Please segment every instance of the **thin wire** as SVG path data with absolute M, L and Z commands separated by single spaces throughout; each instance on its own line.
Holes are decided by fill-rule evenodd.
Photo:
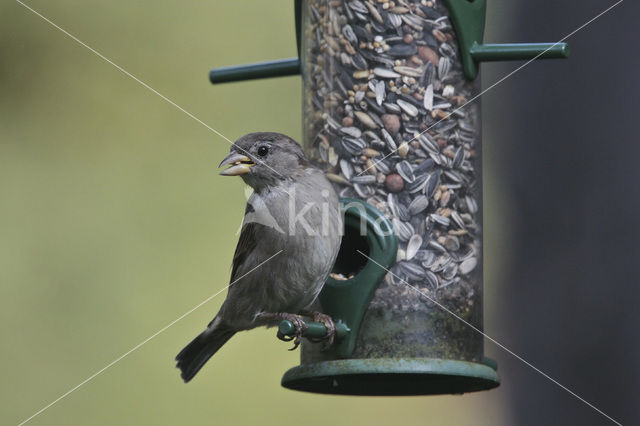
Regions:
M 406 285 L 423 296 L 454 317 L 495 344 L 502 349 L 540 374 L 596 411 L 614 423 L 621 426 L 621 424 L 591 403 L 586 400 L 541 370 L 530 363 L 496 340 L 485 333 L 477 327 L 469 323 L 436 300 L 429 296 L 418 288 L 410 284 L 405 280 L 398 276 L 370 257 L 358 249 L 357 251 L 362 255 L 401 281 Z
M 503 77 L 459 107 L 455 109 L 420 133 L 405 143 L 410 143 L 444 120 L 448 119 L 451 115 L 465 107 L 515 74 L 533 62 L 552 48 L 566 40 L 623 2 L 623 0 L 618 0 L 617 2 L 606 9 L 585 23 L 562 38 L 537 55 Z M 358 174 L 359 176 L 366 172 L 399 150 L 396 148 L 386 155 Z
M 217 296 L 237 282 L 263 265 L 281 253 L 284 250 L 279 251 L 253 268 L 249 271 L 220 290 L 207 298 L 203 301 L 180 316 L 126 352 L 75 386 L 70 389 L 59 397 L 39 410 L 29 417 L 19 423 L 18 426 L 22 426 L 57 403 L 99 375 L 106 370 L 114 365 L 175 324 L 208 302 Z

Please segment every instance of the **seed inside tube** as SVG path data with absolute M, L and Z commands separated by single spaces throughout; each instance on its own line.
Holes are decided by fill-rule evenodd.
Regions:
M 399 242 L 397 262 L 378 292 L 392 292 L 385 283 L 395 282 L 407 295 L 393 294 L 407 306 L 403 312 L 419 312 L 427 301 L 401 285 L 403 280 L 421 289 L 464 318 L 476 318 L 480 300 L 481 267 L 479 166 L 476 152 L 480 152 L 478 110 L 475 103 L 464 105 L 477 94 L 473 84 L 464 78 L 457 42 L 446 8 L 439 2 L 416 0 L 391 1 L 365 0 L 334 1 L 308 0 L 305 28 L 314 28 L 304 35 L 307 66 L 304 70 L 305 140 L 312 160 L 325 171 L 341 197 L 362 198 L 389 218 Z M 373 311 L 388 302 L 377 292 L 372 301 Z M 459 359 L 472 360 L 476 353 L 459 353 Z

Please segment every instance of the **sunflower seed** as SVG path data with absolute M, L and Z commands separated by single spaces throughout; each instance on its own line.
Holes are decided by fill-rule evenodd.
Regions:
M 431 111 L 433 108 L 433 98 L 434 100 L 433 84 L 429 84 L 425 90 L 424 94 L 423 103 L 424 108 L 428 111 Z
M 414 45 L 400 44 L 396 44 L 391 47 L 386 53 L 388 55 L 395 58 L 406 57 L 411 56 L 417 53 L 417 47 Z
M 438 76 L 441 80 L 447 77 L 449 73 L 451 65 L 449 58 L 445 57 L 441 57 L 438 66 Z
M 475 257 L 471 257 L 461 262 L 458 268 L 461 274 L 466 275 L 467 275 L 474 270 L 477 264 L 477 260 Z
M 450 225 L 450 219 L 441 215 L 435 213 L 430 215 L 430 218 L 435 222 L 446 227 Z
M 399 98 L 396 102 L 401 109 L 410 116 L 414 117 L 418 116 L 419 112 L 417 108 L 413 105 L 410 103 L 400 99 Z
M 455 262 L 451 262 L 445 266 L 442 272 L 442 277 L 446 280 L 450 280 L 455 277 L 458 267 L 458 266 Z
M 467 195 L 466 197 L 465 195 L 465 202 L 467 206 L 468 211 L 472 214 L 476 213 L 478 209 L 476 201 L 471 197 Z
M 362 151 L 366 146 L 366 144 L 361 138 L 357 138 L 344 137 L 342 140 L 342 147 L 348 152 L 353 155 L 361 155 Z
M 397 28 L 401 26 L 402 24 L 402 20 L 399 15 L 393 13 L 389 13 L 388 16 L 390 24 L 395 28 Z
M 400 113 L 402 110 L 397 104 L 388 102 L 384 102 L 383 104 L 384 108 L 390 112 Z
M 351 179 L 352 183 L 357 184 L 362 184 L 366 185 L 375 184 L 376 182 L 376 177 L 371 175 L 358 175 L 360 176 L 355 176 Z
M 403 66 L 396 66 L 392 69 L 398 73 L 404 75 L 412 77 L 419 77 L 423 74 L 422 70 L 411 67 Z
M 454 211 L 451 212 L 451 218 L 460 228 L 464 229 L 465 227 L 464 221 L 462 219 L 458 212 L 454 210 Z
M 349 8 L 355 12 L 366 14 L 368 12 L 367 8 L 363 2 L 356 0 L 352 0 L 354 1 L 349 1 L 347 4 Z
M 438 251 L 442 252 L 446 252 L 446 249 L 436 241 L 435 240 L 431 240 L 428 244 L 431 248 L 433 248 Z
M 460 246 L 460 244 L 458 238 L 454 236 L 447 236 L 445 239 L 444 245 L 447 250 L 451 251 L 455 251 L 459 250 Z
M 432 272 L 426 269 L 425 274 L 426 281 L 427 285 L 433 289 L 434 289 L 438 288 L 439 282 L 439 281 L 436 275 Z
M 416 258 L 420 261 L 422 266 L 426 268 L 428 268 L 432 267 L 435 262 L 437 258 L 437 256 L 435 252 L 431 250 L 419 250 L 417 254 L 416 253 Z
M 397 78 L 402 76 L 398 73 L 388 69 L 380 67 L 376 67 L 373 71 L 374 75 L 375 75 L 381 78 L 390 78 L 388 79 Z
M 358 39 L 351 26 L 347 24 L 348 25 L 344 25 L 342 29 L 342 33 L 349 42 L 354 43 L 358 43 Z
M 426 276 L 426 271 L 422 267 L 417 264 L 403 261 L 399 263 L 401 269 L 407 277 L 411 280 L 420 280 Z
M 402 15 L 401 17 L 402 21 L 412 28 L 418 31 L 422 31 L 423 30 L 422 21 L 419 17 L 412 15 Z
M 424 194 L 428 197 L 432 197 L 439 184 L 439 175 L 436 171 L 436 173 L 432 173 L 428 176 L 427 181 L 424 188 Z
M 353 165 L 352 167 L 351 163 L 344 159 L 339 159 L 340 170 L 342 174 L 347 180 L 351 180 L 352 177 L 354 173 Z
M 461 164 L 464 158 L 464 150 L 462 146 L 461 146 L 456 150 L 454 158 L 452 162 L 452 168 L 458 168 Z
M 424 195 L 420 194 L 415 198 L 413 199 L 408 208 L 410 215 L 414 216 L 422 212 L 427 208 L 429 203 L 428 198 Z
M 415 180 L 415 176 L 413 172 L 411 164 L 407 161 L 406 160 L 399 162 L 396 166 L 396 170 L 401 177 L 407 182 L 410 183 L 414 181 Z
M 401 241 L 407 241 L 411 238 L 412 234 L 413 236 L 414 230 L 410 223 L 400 221 L 399 219 L 392 219 L 392 224 L 396 233 L 398 237 Z
M 378 105 L 382 105 L 382 103 L 386 97 L 385 87 L 385 83 L 383 81 L 379 81 L 375 84 L 374 88 L 374 92 L 376 97 L 376 101 Z
M 353 138 L 360 138 L 362 134 L 361 130 L 356 127 L 342 127 L 338 130 L 342 133 Z
M 368 185 L 354 184 L 353 188 L 356 192 L 360 198 L 366 198 L 374 194 L 376 192 L 375 191 L 372 187 Z
M 384 139 L 387 144 L 389 151 L 393 152 L 397 151 L 397 147 L 395 142 L 393 138 L 385 129 L 381 129 L 380 131 L 383 136 Z
M 416 254 L 422 244 L 422 238 L 419 234 L 415 234 L 411 236 L 407 245 L 406 252 L 406 260 L 411 260 Z

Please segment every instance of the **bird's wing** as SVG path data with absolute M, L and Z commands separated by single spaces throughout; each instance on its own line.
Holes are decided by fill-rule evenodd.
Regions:
M 239 267 L 246 261 L 248 256 L 255 248 L 257 244 L 257 236 L 259 224 L 252 222 L 243 225 L 240 237 L 234 254 L 232 264 L 231 283 L 239 278 L 238 273 Z
M 223 314 L 230 298 L 237 289 L 237 286 L 230 287 L 246 272 L 247 260 L 257 245 L 257 228 L 259 226 L 255 223 L 245 223 L 242 228 L 241 234 L 235 251 L 232 263 L 232 268 L 229 289 L 226 299 L 216 317 L 209 323 L 208 328 L 215 326 L 220 326 L 220 321 L 221 314 Z

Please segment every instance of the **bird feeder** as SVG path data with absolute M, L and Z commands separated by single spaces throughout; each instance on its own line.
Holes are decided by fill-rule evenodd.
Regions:
M 308 0 L 295 2 L 299 58 L 211 70 L 211 83 L 300 74 L 303 82 L 303 145 L 311 161 L 326 172 L 341 198 L 345 219 L 345 234 L 334 270 L 319 297 L 320 308 L 337 322 L 336 342 L 330 347 L 303 341 L 300 365 L 286 372 L 281 383 L 287 388 L 320 393 L 368 395 L 409 395 L 463 393 L 498 387 L 497 363 L 484 357 L 482 329 L 482 207 L 481 130 L 478 67 L 481 61 L 568 57 L 568 47 L 563 43 L 529 44 L 483 44 L 486 0 L 409 0 L 401 2 Z M 309 322 L 306 337 L 322 337 L 327 331 L 323 324 Z M 295 327 L 285 320 L 279 326 L 279 333 L 292 336 Z

